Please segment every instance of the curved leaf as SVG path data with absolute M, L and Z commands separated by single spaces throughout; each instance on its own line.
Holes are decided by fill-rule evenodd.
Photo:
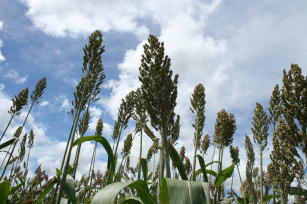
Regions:
M 235 163 L 232 164 L 232 165 L 222 170 L 217 176 L 215 181 L 215 185 L 218 187 L 220 187 L 224 181 L 231 177 L 235 166 Z
M 174 147 L 170 142 L 168 142 L 169 150 L 169 155 L 171 158 L 174 164 L 178 170 L 180 175 L 183 180 L 188 180 L 188 176 L 187 175 L 183 164 L 178 154 L 178 153 Z
M 221 163 L 218 161 L 211 161 L 213 162 L 209 162 L 209 163 L 205 165 L 205 167 L 209 166 L 215 163 Z
M 99 143 L 103 146 L 106 151 L 108 155 L 108 169 L 109 173 L 108 175 L 107 184 L 109 184 L 113 182 L 113 178 L 115 173 L 116 165 L 116 156 L 113 155 L 113 152 L 111 146 L 108 141 L 107 139 L 102 136 L 92 135 L 94 136 L 85 136 L 77 139 L 73 144 L 73 146 L 75 146 L 79 144 L 81 144 L 88 141 L 95 141 Z
M 54 178 L 52 182 L 50 182 L 44 190 L 37 199 L 34 204 L 40 204 L 46 196 L 53 188 L 54 186 L 57 182 L 58 181 Z
M 146 159 L 142 158 L 141 159 L 141 164 L 143 175 L 144 181 L 147 182 L 148 174 L 148 164 Z
M 178 180 L 174 179 L 164 178 L 162 181 L 162 186 L 161 184 L 159 199 L 160 199 L 160 203 L 167 204 L 209 204 L 210 202 L 209 193 L 208 195 L 209 189 L 209 184 L 204 182 L 190 181 Z
M 156 203 L 154 199 L 152 197 L 148 189 L 146 182 L 142 180 L 136 180 L 138 181 L 128 182 L 118 182 L 110 184 L 105 187 L 98 192 L 93 198 L 91 203 L 94 204 L 102 204 L 100 203 L 108 204 L 112 204 L 114 199 L 119 192 L 123 189 L 127 187 L 133 189 L 135 189 L 143 202 L 143 203 L 150 204 L 154 204 Z
M 205 182 L 208 182 L 208 177 L 207 176 L 205 163 L 203 158 L 201 157 L 203 156 L 197 155 L 197 157 L 199 161 L 200 166 L 202 170 L 203 176 Z M 195 181 L 195 178 L 194 179 Z
M 0 145 L 0 149 L 2 149 L 8 146 L 9 146 L 14 143 L 14 142 L 18 139 L 14 138 L 12 139 L 11 139 L 1 144 Z
M 208 174 L 209 174 L 216 177 L 217 175 L 217 173 L 215 171 L 206 169 L 205 171 L 207 175 Z M 203 173 L 202 169 L 198 169 L 195 173 L 196 178 L 199 174 Z
M 9 195 L 10 189 L 10 185 L 9 181 L 5 180 L 1 183 L 0 184 L 0 204 L 6 204 L 7 202 L 8 197 Z

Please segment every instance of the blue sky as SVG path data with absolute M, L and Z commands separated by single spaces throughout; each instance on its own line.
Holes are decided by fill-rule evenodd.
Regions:
M 212 136 L 216 113 L 223 108 L 236 116 L 238 129 L 234 137 L 234 146 L 240 146 L 244 144 L 243 136 L 250 133 L 252 113 L 257 101 L 266 106 L 275 83 L 280 83 L 282 70 L 289 67 L 291 63 L 298 63 L 306 75 L 307 57 L 307 38 L 304 37 L 307 30 L 307 2 L 303 0 L 290 1 L 274 0 L 252 1 L 236 0 L 232 1 L 214 0 L 163 0 L 129 1 L 91 0 L 87 1 L 75 0 L 70 1 L 54 0 L 50 1 L 28 0 L 13 1 L 1 0 L 0 5 L 0 54 L 0 122 L 0 131 L 7 122 L 7 111 L 10 105 L 10 99 L 22 89 L 26 87 L 33 88 L 39 78 L 46 76 L 48 85 L 41 104 L 34 109 L 27 129 L 34 128 L 38 136 L 32 159 L 32 169 L 40 162 L 50 175 L 59 164 L 72 119 L 66 114 L 70 104 L 75 85 L 81 75 L 82 49 L 89 34 L 97 28 L 103 31 L 106 51 L 103 56 L 106 78 L 102 89 L 101 100 L 96 103 L 91 110 L 93 118 L 91 125 L 92 131 L 97 120 L 101 117 L 105 123 L 105 135 L 109 137 L 120 100 L 131 90 L 140 86 L 137 77 L 143 43 L 149 33 L 153 33 L 165 42 L 166 52 L 172 59 L 172 69 L 179 74 L 178 103 L 176 110 L 181 116 L 181 136 L 177 149 L 183 144 L 192 151 L 192 125 L 193 117 L 189 110 L 189 99 L 195 85 L 202 82 L 206 89 L 206 124 L 205 129 Z M 93 144 L 85 144 L 81 161 L 80 175 L 88 169 Z M 97 169 L 105 166 L 104 154 L 101 149 Z M 241 148 L 241 170 L 245 169 L 245 150 Z M 22 114 L 20 119 L 15 120 L 10 130 L 11 134 L 22 119 Z M 146 139 L 146 147 L 151 146 L 150 141 Z M 125 134 L 134 129 L 131 125 Z M 136 149 L 138 141 L 134 141 Z M 137 150 L 133 155 L 137 158 Z M 265 156 L 269 158 L 269 150 Z

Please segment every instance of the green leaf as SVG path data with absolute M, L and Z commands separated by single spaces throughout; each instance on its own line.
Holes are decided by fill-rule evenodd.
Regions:
M 220 187 L 224 181 L 225 181 L 232 176 L 233 171 L 235 166 L 235 163 L 232 164 L 232 165 L 222 170 L 217 176 L 215 180 L 215 185 L 218 187 Z
M 204 166 L 207 167 L 215 163 L 221 163 L 218 161 L 213 161 L 209 163 Z
M 126 196 L 121 198 L 116 202 L 119 204 L 143 204 L 143 203 L 139 198 L 131 196 Z
M 76 204 L 77 203 L 75 189 L 75 182 L 73 178 L 70 174 L 67 174 L 66 181 L 63 187 L 63 189 L 66 194 L 69 198 L 73 204 Z
M 57 182 L 58 181 L 54 178 L 52 182 L 50 182 L 44 190 L 37 199 L 34 204 L 40 204 L 46 196 L 53 188 L 54 186 Z
M 147 182 L 148 174 L 148 164 L 146 159 L 142 158 L 141 159 L 141 164 L 143 175 L 144 181 Z
M 202 170 L 203 176 L 205 182 L 208 182 L 208 179 L 206 171 L 205 163 L 203 158 L 201 157 L 203 156 L 197 155 L 197 157 L 199 161 L 200 166 Z M 194 179 L 195 181 L 195 178 Z
M 9 194 L 10 190 L 10 182 L 6 180 L 4 180 L 4 181 L 0 183 L 0 204 L 6 204 Z
M 163 178 L 162 183 L 160 190 L 160 194 L 159 199 L 160 199 L 160 203 L 167 204 L 208 204 L 210 203 L 210 199 L 208 194 L 209 190 L 209 184 L 204 182 L 190 181 L 179 180 L 166 178 Z
M 217 173 L 215 171 L 206 169 L 205 171 L 207 175 L 208 174 L 209 174 L 216 177 L 217 175 Z M 198 169 L 195 173 L 196 178 L 199 174 L 203 173 L 202 169 Z
M 174 164 L 178 170 L 180 175 L 183 180 L 188 180 L 188 176 L 187 175 L 183 164 L 178 154 L 178 153 L 172 144 L 170 142 L 168 143 L 169 149 L 169 155 L 171 158 Z
M 152 197 L 148 189 L 146 182 L 142 180 L 136 180 L 138 181 L 124 182 L 118 182 L 110 184 L 105 187 L 98 192 L 93 198 L 91 203 L 94 204 L 102 204 L 100 203 L 108 204 L 112 204 L 114 199 L 119 192 L 123 189 L 127 187 L 133 189 L 135 189 L 143 202 L 143 203 L 148 204 L 156 204 L 155 200 Z
M 14 142 L 18 139 L 14 138 L 12 139 L 11 139 L 1 144 L 0 145 L 0 149 L 2 149 L 8 146 L 9 146 L 14 143 Z
M 300 188 L 296 187 L 290 187 L 289 194 L 292 195 L 296 195 L 307 196 L 307 190 L 305 189 Z
M 73 146 L 75 146 L 79 144 L 81 144 L 88 141 L 95 141 L 99 143 L 103 146 L 106 151 L 108 155 L 108 165 L 109 175 L 107 180 L 107 184 L 109 184 L 113 182 L 113 178 L 115 173 L 116 165 L 117 158 L 113 154 L 112 148 L 107 139 L 102 136 L 98 136 L 94 135 L 92 136 L 85 136 L 77 139 L 73 144 Z

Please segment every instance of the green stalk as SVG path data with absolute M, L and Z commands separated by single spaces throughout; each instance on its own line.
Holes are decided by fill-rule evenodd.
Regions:
M 141 176 L 141 165 L 142 151 L 142 131 L 141 129 L 140 140 L 140 146 L 139 159 L 139 163 L 138 176 L 138 180 L 140 180 Z
M 192 172 L 192 181 L 195 181 L 195 176 L 196 162 L 196 158 L 197 150 L 198 142 L 199 134 L 198 131 L 195 135 L 194 140 L 194 152 Z M 198 130 L 198 122 L 196 124 L 196 128 L 194 129 Z
M 260 204 L 263 204 L 263 185 L 262 170 L 263 172 L 262 165 L 263 165 L 262 162 L 262 149 L 260 145 Z
M 91 162 L 89 173 L 88 175 L 90 179 L 88 195 L 89 199 L 91 197 L 91 193 L 92 181 L 92 172 L 94 169 L 95 162 L 96 156 L 97 142 L 95 142 L 95 144 L 92 157 Z
M 12 156 L 14 151 L 17 144 L 17 141 L 14 145 L 10 155 L 9 156 L 8 160 L 7 161 L 4 169 L 0 178 L 0 180 L 1 182 L 4 175 L 9 164 L 9 162 Z M 36 101 L 32 102 L 29 110 L 24 121 L 22 125 L 22 130 L 23 128 L 24 127 L 30 113 L 32 109 L 35 102 Z
M 115 149 L 114 154 L 115 155 L 117 155 L 118 146 L 119 144 L 122 131 L 123 127 L 123 124 L 121 124 L 118 136 Z
M 16 114 L 13 114 L 10 119 L 2 135 L 1 134 L 0 143 L 3 138 L 12 120 L 15 115 Z
M 216 147 L 216 146 L 214 143 L 214 149 L 211 161 L 212 163 L 214 158 Z M 209 185 L 211 182 L 211 173 L 209 179 Z M 213 166 L 211 163 L 211 169 L 210 170 L 212 171 Z
M 69 164 L 72 150 L 73 146 L 74 145 L 72 145 L 75 138 L 76 127 L 78 127 L 76 126 L 78 125 L 75 125 L 72 135 L 71 140 L 69 145 L 67 157 L 64 169 L 63 176 L 61 183 L 61 186 L 64 186 L 66 180 L 68 168 L 67 168 Z M 61 188 L 60 187 L 60 191 L 58 199 L 57 204 L 60 204 L 61 200 L 61 197 L 63 193 L 63 189 Z M 79 120 L 80 115 L 80 111 L 79 110 L 77 116 L 77 120 L 76 124 L 78 124 L 77 123 Z

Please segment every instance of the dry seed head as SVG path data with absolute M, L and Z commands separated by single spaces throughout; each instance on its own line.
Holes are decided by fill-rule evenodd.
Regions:
M 103 123 L 102 119 L 99 119 L 96 126 L 96 130 L 95 135 L 102 136 L 103 127 Z
M 201 143 L 201 150 L 205 155 L 209 147 L 210 143 L 210 138 L 208 134 L 204 135 L 206 136 L 203 136 Z
M 236 123 L 234 115 L 232 114 L 227 113 L 223 108 L 221 111 L 217 113 L 217 117 L 215 125 L 215 129 L 214 142 L 217 144 L 222 144 L 223 147 L 227 147 L 228 146 L 232 143 L 233 139 L 233 135 L 236 129 Z
M 23 89 L 18 95 L 16 95 L 12 100 L 13 104 L 9 111 L 8 111 L 11 116 L 15 115 L 19 115 L 22 108 L 27 104 L 28 100 L 28 88 Z
M 230 156 L 232 159 L 232 163 L 240 164 L 238 163 L 240 162 L 239 155 L 239 148 L 237 147 L 233 147 L 231 144 L 230 146 Z
M 34 91 L 32 92 L 31 97 L 31 102 L 34 103 L 39 103 L 39 100 L 42 96 L 44 92 L 44 90 L 46 87 L 46 78 L 44 77 L 40 79 L 37 83 Z
M 130 153 L 130 152 L 132 145 L 133 138 L 131 133 L 125 138 L 124 142 L 124 146 L 122 152 L 122 153 L 124 156 L 128 156 Z
M 253 133 L 253 138 L 256 143 L 260 146 L 262 151 L 264 150 L 267 145 L 267 141 L 269 124 L 269 120 L 266 113 L 263 109 L 262 105 L 258 103 L 256 103 L 256 107 L 254 113 L 253 121 L 252 122 L 253 127 L 251 129 Z

